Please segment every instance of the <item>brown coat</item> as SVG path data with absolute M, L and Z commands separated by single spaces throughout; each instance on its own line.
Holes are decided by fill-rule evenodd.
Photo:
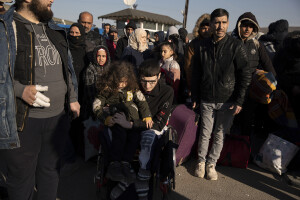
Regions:
M 203 39 L 199 34 L 198 30 L 199 32 L 200 25 L 204 19 L 210 19 L 210 15 L 208 14 L 203 14 L 203 15 L 199 17 L 197 21 L 193 30 L 193 34 L 194 38 L 189 44 L 187 47 L 187 49 L 185 55 L 185 63 L 184 68 L 186 76 L 187 85 L 189 90 L 191 89 L 191 78 L 192 74 L 193 58 L 195 49 L 199 46 L 199 42 Z

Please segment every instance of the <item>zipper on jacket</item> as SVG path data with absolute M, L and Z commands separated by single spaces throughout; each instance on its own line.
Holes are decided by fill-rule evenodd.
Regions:
M 215 97 L 215 86 L 216 78 L 215 76 L 216 72 L 215 74 L 216 68 L 216 53 L 217 49 L 216 48 L 216 44 L 214 43 L 213 42 L 214 46 L 214 58 L 213 73 L 213 84 L 212 85 L 213 89 L 212 87 L 213 93 L 213 99 L 216 100 Z
M 32 85 L 32 77 L 33 61 L 33 41 L 32 34 L 30 31 L 31 50 L 30 55 L 31 56 L 30 61 L 30 69 L 31 67 L 30 76 L 30 85 Z M 28 111 L 29 107 L 30 106 L 26 105 L 26 110 L 24 115 L 23 120 L 22 126 L 20 131 L 22 131 L 24 129 L 25 121 Z

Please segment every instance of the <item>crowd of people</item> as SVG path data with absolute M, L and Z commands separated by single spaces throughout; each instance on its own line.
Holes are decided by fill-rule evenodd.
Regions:
M 78 138 L 83 134 L 79 124 L 90 118 L 97 120 L 105 126 L 112 136 L 109 145 L 104 142 L 103 135 L 106 131 L 99 133 L 100 142 L 109 160 L 106 177 L 119 183 L 111 190 L 110 199 L 117 199 L 131 183 L 135 183 L 135 187 L 140 200 L 147 199 L 151 174 L 151 163 L 158 139 L 162 136 L 167 128 L 168 120 L 174 105 L 185 104 L 200 114 L 199 124 L 198 161 L 193 175 L 210 180 L 218 180 L 218 174 L 215 168 L 224 143 L 224 135 L 234 131 L 244 135 L 250 135 L 260 127 L 268 132 L 290 127 L 267 120 L 267 107 L 251 98 L 251 89 L 252 78 L 258 69 L 272 74 L 277 80 L 277 91 L 284 91 L 294 112 L 296 121 L 300 122 L 299 102 L 300 98 L 300 31 L 288 32 L 288 21 L 282 20 L 271 23 L 267 34 L 261 35 L 259 23 L 252 12 L 243 13 L 238 19 L 231 35 L 227 33 L 229 22 L 229 13 L 224 9 L 216 9 L 210 14 L 204 14 L 197 20 L 193 33 L 193 39 L 189 40 L 186 29 L 170 26 L 165 36 L 164 30 L 155 32 L 152 39 L 149 31 L 136 27 L 135 21 L 129 21 L 124 28 L 124 36 L 119 37 L 117 28 L 113 25 L 105 24 L 103 34 L 92 30 L 93 15 L 86 11 L 79 14 L 78 22 L 71 25 L 69 31 L 59 27 L 53 22 L 52 0 L 16 0 L 9 10 L 4 9 L 3 4 L 12 0 L 0 0 L 0 110 L 2 114 L 0 122 L 0 162 L 7 178 L 6 187 L 10 200 L 30 200 L 35 194 L 39 200 L 56 200 L 60 169 L 67 163 L 74 162 L 80 150 Z M 132 171 L 131 162 L 138 148 L 140 165 L 137 172 Z M 208 145 L 213 137 L 210 150 Z M 294 129 L 299 132 L 298 124 Z

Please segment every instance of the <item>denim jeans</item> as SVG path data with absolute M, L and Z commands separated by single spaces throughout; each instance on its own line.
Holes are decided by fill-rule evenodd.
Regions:
M 198 156 L 199 162 L 206 162 L 210 164 L 216 164 L 221 152 L 223 147 L 224 135 L 225 131 L 229 129 L 232 123 L 234 110 L 229 109 L 232 104 L 228 103 L 208 103 L 201 101 L 200 107 L 201 111 L 201 115 L 200 134 L 198 146 Z M 209 143 L 211 136 L 213 136 L 213 140 L 211 148 L 208 155 L 207 155 L 208 151 Z M 206 156 L 208 157 L 206 161 Z

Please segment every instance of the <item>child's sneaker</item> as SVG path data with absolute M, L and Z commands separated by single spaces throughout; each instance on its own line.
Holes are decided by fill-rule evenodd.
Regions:
M 150 170 L 148 170 L 140 168 L 138 174 L 138 179 L 143 180 L 149 180 L 151 178 L 151 174 Z
M 122 194 L 126 189 L 129 185 L 127 182 L 121 181 L 120 181 L 112 190 L 110 194 L 110 196 L 111 200 L 114 200 L 118 198 L 118 197 L 122 195 Z
M 106 174 L 106 178 L 111 179 L 113 181 L 120 181 L 124 180 L 125 177 L 124 176 L 122 172 L 122 166 L 120 162 L 116 161 L 115 162 L 111 162 L 108 167 L 107 173 Z
M 142 180 L 136 179 L 135 186 L 137 194 L 138 194 L 139 200 L 146 200 L 148 199 L 149 185 L 149 180 Z
M 210 180 L 216 180 L 218 179 L 218 175 L 215 169 L 215 165 L 213 164 L 208 164 L 207 166 L 206 164 L 207 179 Z

